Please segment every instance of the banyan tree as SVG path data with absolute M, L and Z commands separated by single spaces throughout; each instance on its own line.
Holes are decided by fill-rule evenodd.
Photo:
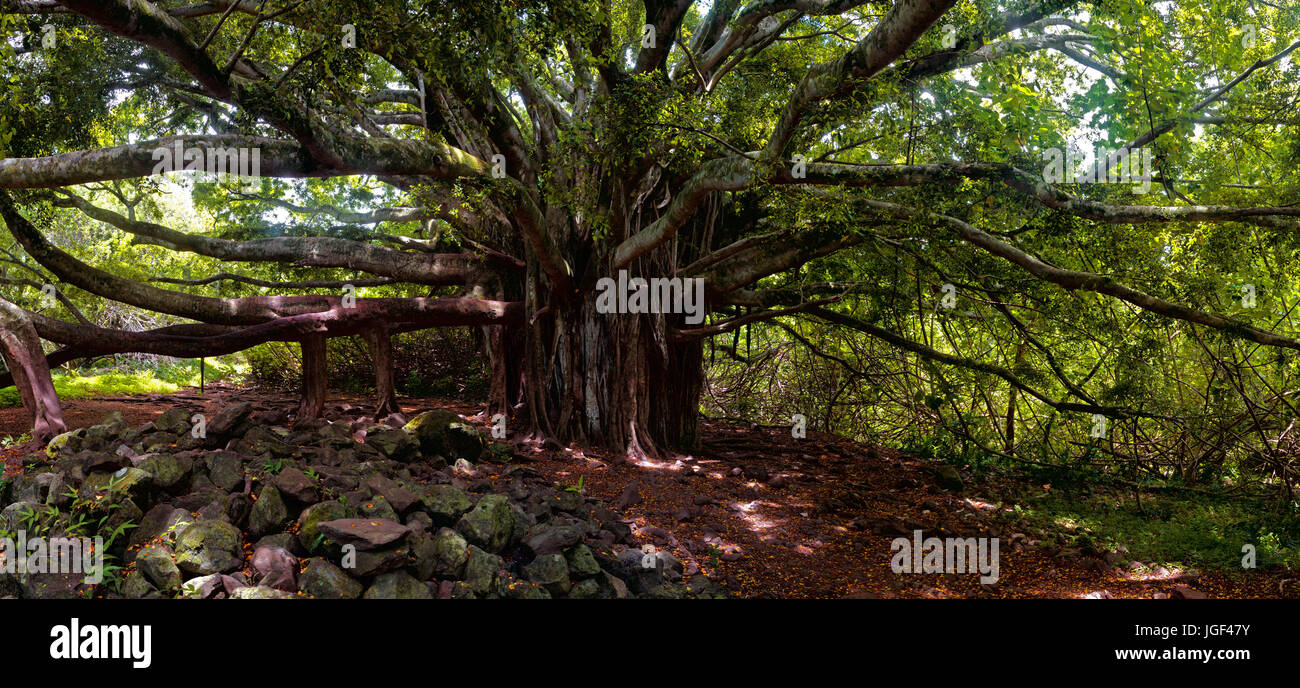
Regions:
M 413 0 L 0 0 L 8 41 L 0 59 L 0 214 L 13 240 L 2 319 L 5 362 L 42 439 L 63 427 L 49 369 L 70 361 L 122 351 L 190 358 L 221 355 L 273 341 L 297 342 L 303 357 L 300 418 L 318 415 L 324 401 L 326 340 L 363 335 L 373 352 L 378 411 L 395 408 L 390 338 L 399 333 L 453 325 L 477 327 L 491 371 L 490 409 L 526 435 L 597 443 L 636 456 L 695 444 L 708 341 L 757 323 L 795 316 L 842 327 L 937 365 L 976 371 L 1012 389 L 1008 423 L 1026 399 L 1064 411 L 1124 418 L 1147 412 L 1104 400 L 1064 370 L 1011 293 L 1044 300 L 1085 293 L 1155 318 L 1287 350 L 1300 344 L 1267 315 L 1226 315 L 1123 265 L 1125 255 L 1076 260 L 1064 236 L 1116 228 L 1246 226 L 1282 235 L 1296 230 L 1300 208 L 1278 193 L 1230 194 L 1230 166 L 1248 166 L 1253 178 L 1287 178 L 1286 157 L 1252 148 L 1234 160 L 1211 144 L 1177 146 L 1204 128 L 1293 126 L 1285 12 L 1233 2 L 1231 33 L 1151 43 L 1147 20 L 1181 25 L 1187 18 L 1143 2 L 895 0 L 558 0 L 420 2 Z M 945 292 L 982 304 L 1002 327 L 1024 334 L 1014 360 L 941 346 L 885 315 L 894 299 L 930 313 Z M 1104 177 L 1046 179 L 1041 151 L 1073 146 L 1072 112 L 1086 111 L 1120 158 L 1156 150 L 1144 195 Z M 214 274 L 150 280 L 148 264 L 117 270 L 51 238 L 57 222 L 80 223 L 127 235 L 139 246 L 208 259 Z M 103 327 L 78 316 L 67 295 L 104 299 L 175 318 L 177 324 L 141 331 Z M 173 217 L 154 201 L 180 180 L 214 174 L 202 193 L 212 226 Z M 318 280 L 268 280 L 259 265 L 317 269 Z M 1248 19 L 1263 29 L 1247 48 L 1240 28 Z M 234 297 L 208 287 L 218 281 L 242 286 Z

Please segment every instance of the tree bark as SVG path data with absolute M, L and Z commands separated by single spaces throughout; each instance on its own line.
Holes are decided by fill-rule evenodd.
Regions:
M 7 301 L 0 299 L 0 351 L 18 389 L 21 401 L 32 420 L 32 437 L 43 444 L 66 430 L 61 407 L 52 380 L 49 368 L 34 327 L 22 309 Z
M 326 379 L 326 338 L 320 335 L 309 335 L 301 341 L 302 371 L 301 401 L 297 415 L 297 421 L 319 418 L 323 409 L 327 390 Z
M 529 358 L 526 374 L 534 431 L 557 437 L 563 441 L 582 440 L 623 452 L 629 459 L 658 458 L 671 449 L 689 450 L 697 446 L 699 400 L 703 384 L 702 345 L 701 341 L 673 342 L 667 336 L 668 320 L 679 316 L 612 314 L 598 313 L 590 298 L 554 321 L 561 334 L 553 339 L 554 348 L 544 355 Z
M 366 332 L 366 338 L 375 373 L 375 401 L 376 407 L 375 418 L 379 419 L 401 410 L 396 398 L 394 375 L 394 367 L 390 334 L 386 325 L 381 323 Z

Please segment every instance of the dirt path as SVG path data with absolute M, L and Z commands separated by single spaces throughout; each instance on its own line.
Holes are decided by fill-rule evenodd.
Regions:
M 999 598 L 1104 596 L 1146 598 L 1173 594 L 1182 584 L 1213 597 L 1300 597 L 1285 572 L 1254 571 L 1237 575 L 1209 572 L 1192 577 L 1173 572 L 1138 574 L 1115 562 L 1043 545 L 1008 525 L 992 499 L 980 496 L 983 485 L 970 486 L 958 494 L 937 487 L 932 465 L 897 452 L 858 445 L 836 436 L 812 433 L 796 441 L 786 429 L 705 423 L 702 451 L 662 461 L 623 464 L 591 447 L 574 446 L 559 450 L 520 445 L 516 448 L 531 459 L 531 466 L 558 485 L 581 485 L 587 494 L 616 504 L 632 519 L 641 542 L 671 548 L 690 568 L 693 564 L 741 597 L 976 597 Z M 927 536 L 997 537 L 1001 547 L 998 583 L 981 586 L 977 574 L 896 574 L 890 569 L 893 539 L 910 536 L 917 529 Z M 207 393 L 72 401 L 64 406 L 70 428 L 93 424 L 110 411 L 120 411 L 128 422 L 139 425 L 176 404 L 213 412 L 236 397 L 270 403 L 295 404 L 289 395 L 254 394 L 223 386 Z M 443 407 L 473 418 L 482 407 L 433 399 L 401 398 L 404 412 Z M 0 436 L 22 434 L 30 426 L 21 408 L 0 410 Z M 18 458 L 33 446 L 5 450 L 9 471 L 18 467 Z M 335 394 L 328 403 L 366 403 L 362 396 Z

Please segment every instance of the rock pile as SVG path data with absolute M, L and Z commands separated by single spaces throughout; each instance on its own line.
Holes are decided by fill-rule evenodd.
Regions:
M 236 402 L 205 422 L 183 407 L 172 408 L 141 428 L 131 428 L 115 413 L 98 425 L 59 435 L 40 453 L 27 456 L 22 473 L 0 487 L 0 537 L 23 530 L 27 537 L 104 537 L 112 574 L 92 589 L 79 574 L 0 574 L 0 597 L 377 598 L 540 598 L 717 597 L 723 592 L 703 575 L 683 577 L 683 565 L 669 552 L 640 550 L 628 524 L 612 509 L 572 489 L 546 484 L 504 444 L 491 443 L 475 426 L 448 410 L 428 411 L 408 421 L 397 413 L 376 424 L 361 409 L 345 405 L 331 409 L 323 419 L 285 427 L 288 412 Z

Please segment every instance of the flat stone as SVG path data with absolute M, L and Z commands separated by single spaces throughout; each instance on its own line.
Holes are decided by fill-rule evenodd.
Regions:
M 317 530 L 339 545 L 351 544 L 360 549 L 375 549 L 391 543 L 404 537 L 410 532 L 410 528 L 404 525 L 388 519 L 372 519 L 347 518 L 317 523 Z

